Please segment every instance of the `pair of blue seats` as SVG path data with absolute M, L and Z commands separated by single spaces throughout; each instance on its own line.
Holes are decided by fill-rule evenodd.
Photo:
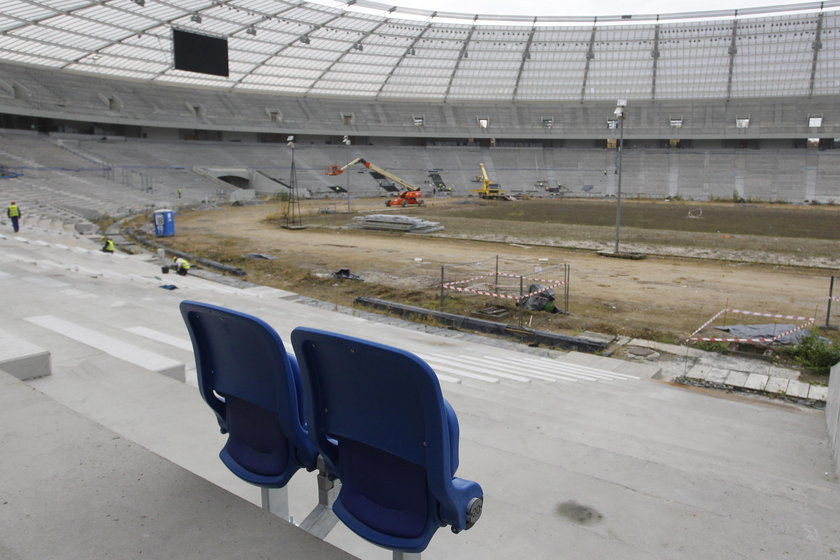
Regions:
M 275 330 L 259 318 L 200 302 L 184 301 L 179 305 L 193 344 L 201 395 L 215 413 L 222 432 L 229 436 L 219 458 L 240 478 L 264 488 L 283 488 L 299 468 L 314 470 L 319 456 L 323 459 L 328 475 L 341 480 L 341 489 L 332 507 L 337 517 L 355 533 L 373 543 L 395 551 L 420 552 L 426 548 L 437 528 L 449 525 L 454 533 L 471 527 L 480 515 L 484 496 L 479 484 L 453 476 L 458 466 L 458 421 L 452 407 L 443 399 L 436 375 L 426 363 L 410 352 L 344 335 L 299 326 L 290 335 L 295 355 L 289 355 Z

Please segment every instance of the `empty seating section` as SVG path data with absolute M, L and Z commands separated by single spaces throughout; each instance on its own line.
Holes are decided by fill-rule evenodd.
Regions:
M 247 178 L 258 172 L 288 183 L 292 152 L 283 144 L 250 143 L 88 139 L 82 136 L 66 136 L 61 140 L 69 149 L 60 148 L 48 136 L 10 131 L 1 136 L 0 157 L 6 166 L 23 169 L 24 177 L 3 183 L 23 200 L 35 200 L 37 190 L 42 201 L 90 218 L 103 214 L 119 216 L 157 206 L 178 205 L 177 189 L 182 188 L 185 203 L 223 198 L 234 188 L 212 178 L 232 174 Z M 617 150 L 593 147 L 586 141 L 570 142 L 560 148 L 525 142 L 505 143 L 489 148 L 444 141 L 427 147 L 395 145 L 384 140 L 367 145 L 323 145 L 301 142 L 295 152 L 298 183 L 307 197 L 334 197 L 333 185 L 348 189 L 352 197 L 387 195 L 363 165 L 355 165 L 337 177 L 324 174 L 326 166 L 341 166 L 361 156 L 431 194 L 429 172 L 436 170 L 455 195 L 465 196 L 480 186 L 474 179 L 480 174 L 479 163 L 485 163 L 492 180 L 511 193 L 545 193 L 538 181 L 548 181 L 548 186 L 563 185 L 566 195 L 588 197 L 613 195 L 617 187 Z M 799 202 L 805 200 L 838 201 L 835 158 L 832 151 L 775 147 L 752 149 L 744 147 L 658 148 L 626 138 L 622 167 L 622 193 L 643 197 L 680 196 L 687 199 L 731 198 L 734 192 L 748 199 Z M 767 130 L 784 130 L 785 114 L 796 110 L 792 103 L 778 112 L 778 125 Z M 717 118 L 712 109 L 690 113 L 694 119 Z M 581 107 L 575 117 L 587 112 Z

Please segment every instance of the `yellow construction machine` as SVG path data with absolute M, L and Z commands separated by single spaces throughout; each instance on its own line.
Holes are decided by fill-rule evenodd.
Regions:
M 497 184 L 491 181 L 489 177 L 484 163 L 480 163 L 482 189 L 473 189 L 470 191 L 478 193 L 479 198 L 497 200 L 511 200 L 512 198 Z

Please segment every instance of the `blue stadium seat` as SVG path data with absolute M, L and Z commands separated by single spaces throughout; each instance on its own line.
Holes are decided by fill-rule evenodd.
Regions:
M 229 435 L 219 457 L 231 471 L 244 480 L 264 488 L 283 488 L 299 468 L 315 470 L 317 453 L 306 432 L 301 405 L 301 384 L 296 360 L 287 354 L 277 333 L 266 323 L 255 317 L 220 307 L 192 301 L 182 301 L 180 308 L 192 341 L 196 362 L 199 389 L 203 398 L 215 413 L 222 432 Z
M 455 533 L 472 526 L 480 516 L 484 494 L 479 484 L 453 476 L 458 466 L 458 421 L 453 409 L 443 398 L 436 375 L 426 363 L 409 352 L 356 338 L 307 328 L 296 328 L 292 334 L 292 342 L 300 365 L 306 403 L 305 408 L 310 434 L 327 464 L 327 468 L 341 479 L 341 490 L 333 506 L 334 513 L 353 531 L 370 542 L 395 551 L 412 553 L 424 551 L 438 527 L 449 525 Z

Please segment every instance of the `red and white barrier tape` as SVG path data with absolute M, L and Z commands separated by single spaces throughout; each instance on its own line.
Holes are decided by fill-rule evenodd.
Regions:
M 542 282 L 546 282 L 549 284 L 542 289 L 519 296 L 460 286 L 466 284 L 482 279 L 490 277 L 492 275 L 484 275 L 475 277 L 465 280 L 444 283 L 441 286 L 446 289 L 458 292 L 475 294 L 507 299 L 517 300 L 521 298 L 526 298 L 553 288 L 565 284 L 565 281 L 549 282 L 545 280 L 533 279 Z M 507 273 L 499 273 L 498 276 L 511 277 L 517 278 L 521 276 Z
M 784 315 L 724 308 L 707 321 L 700 327 L 690 334 L 686 340 L 716 342 L 763 342 L 772 343 L 788 335 L 814 324 L 815 318 L 811 317 Z M 696 334 L 706 328 L 719 317 L 726 312 L 755 316 L 797 320 L 805 322 L 794 328 L 779 334 L 771 338 L 733 338 L 711 337 L 695 337 Z

